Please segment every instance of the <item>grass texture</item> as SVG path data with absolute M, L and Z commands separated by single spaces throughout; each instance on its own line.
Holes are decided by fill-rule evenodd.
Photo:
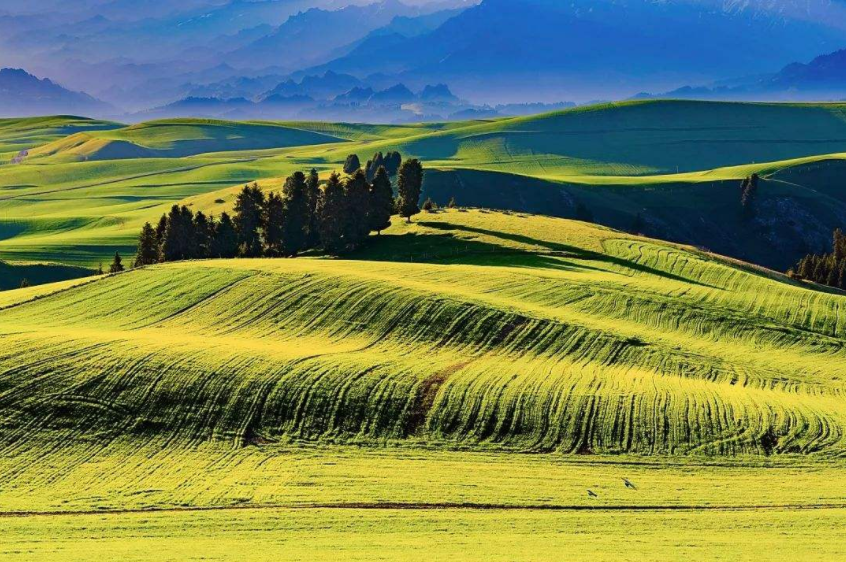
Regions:
M 517 560 L 734 560 L 830 560 L 844 549 L 844 335 L 843 295 L 809 289 L 771 272 L 695 250 L 573 221 L 512 213 L 454 210 L 420 215 L 411 225 L 399 221 L 351 259 L 232 260 L 165 264 L 118 274 L 0 293 L 0 555 L 7 560 L 184 559 L 243 560 Z
M 648 217 L 652 235 L 701 245 L 722 253 L 783 269 L 790 265 L 801 248 L 792 248 L 779 257 L 767 246 L 767 236 L 751 236 L 738 216 L 738 180 L 756 171 L 765 176 L 761 205 L 780 209 L 789 198 L 803 224 L 819 224 L 829 231 L 838 223 L 844 199 L 833 180 L 840 171 L 846 146 L 843 104 L 750 104 L 673 101 L 652 101 L 601 105 L 530 117 L 454 123 L 392 126 L 294 122 L 232 122 L 196 119 L 171 119 L 128 126 L 69 117 L 0 120 L 0 154 L 8 150 L 6 163 L 22 148 L 30 151 L 21 163 L 0 165 L 0 259 L 10 261 L 59 262 L 91 268 L 110 260 L 115 251 L 131 256 L 140 226 L 180 202 L 216 214 L 230 207 L 239 184 L 258 180 L 268 188 L 277 188 L 291 171 L 316 168 L 324 175 L 340 168 L 347 154 L 355 152 L 365 159 L 378 150 L 400 150 L 405 157 L 422 157 L 428 170 L 424 194 L 444 203 L 454 196 L 461 204 L 573 217 L 578 203 L 583 203 L 600 223 L 627 230 L 638 213 Z

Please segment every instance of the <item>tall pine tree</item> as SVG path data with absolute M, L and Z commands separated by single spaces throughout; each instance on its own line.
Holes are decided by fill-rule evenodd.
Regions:
M 344 237 L 347 249 L 351 250 L 356 248 L 364 242 L 369 234 L 372 209 L 372 203 L 369 184 L 363 171 L 359 171 L 346 181 L 344 186 L 347 204 L 347 213 L 345 218 Z
M 215 258 L 234 258 L 238 252 L 238 238 L 231 218 L 226 212 L 222 212 L 220 219 L 214 226 L 214 235 L 210 255 Z
M 262 218 L 264 203 L 264 194 L 255 182 L 254 184 L 245 186 L 236 198 L 235 207 L 235 215 L 233 221 L 238 238 L 239 254 L 244 257 L 256 257 L 262 254 L 261 232 Z
M 347 201 L 339 175 L 333 173 L 326 184 L 321 190 L 317 208 L 319 234 L 322 247 L 329 253 L 336 254 L 342 253 L 345 247 L 344 234 L 344 228 L 347 212 Z
M 296 172 L 291 176 L 287 178 L 282 191 L 282 198 L 284 205 L 284 216 L 282 234 L 282 254 L 286 256 L 295 256 L 307 248 L 308 230 L 310 222 L 309 203 L 306 176 L 301 172 Z
M 156 232 L 148 221 L 142 228 L 139 240 L 138 247 L 134 267 L 139 267 L 154 264 L 159 261 L 159 249 L 156 237 Z
M 308 201 L 308 205 L 309 223 L 307 229 L 307 247 L 315 247 L 319 245 L 320 241 L 318 226 L 317 206 L 320 195 L 320 185 L 318 173 L 316 169 L 312 169 L 307 178 L 306 183 L 306 190 Z
M 181 207 L 174 205 L 167 217 L 167 221 L 162 248 L 163 261 L 176 261 L 190 259 L 193 254 L 193 245 L 194 241 L 193 230 L 193 213 L 185 206 Z
M 380 233 L 391 225 L 391 216 L 394 211 L 394 197 L 392 185 L 386 168 L 384 166 L 379 168 L 375 176 L 371 189 L 371 199 L 370 230 Z
M 347 158 L 344 165 L 343 170 L 345 174 L 351 175 L 362 167 L 358 155 L 354 154 L 350 154 Z
M 194 241 L 192 254 L 195 259 L 205 259 L 210 257 L 212 240 L 214 233 L 214 226 L 211 221 L 202 211 L 198 211 L 194 216 L 193 223 L 193 231 Z
M 398 202 L 399 214 L 409 222 L 411 217 L 420 212 L 419 203 L 422 192 L 423 171 L 422 164 L 416 159 L 405 161 L 400 168 L 398 180 Z
M 282 249 L 282 245 L 284 222 L 284 204 L 281 196 L 276 193 L 271 192 L 265 200 L 263 212 L 263 226 L 265 253 L 270 256 L 278 256 L 283 255 Z

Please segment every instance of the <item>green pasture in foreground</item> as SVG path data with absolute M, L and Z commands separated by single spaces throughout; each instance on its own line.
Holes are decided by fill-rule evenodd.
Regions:
M 755 104 L 654 101 L 600 105 L 531 117 L 457 123 L 389 126 L 298 122 L 230 122 L 194 119 L 174 119 L 127 126 L 63 117 L 0 121 L 0 150 L 10 150 L 8 161 L 21 148 L 31 151 L 23 163 L 0 165 L 0 260 L 59 262 L 94 268 L 118 251 L 131 256 L 141 224 L 154 220 L 176 202 L 217 213 L 230 207 L 239 184 L 258 180 L 269 189 L 278 188 L 286 174 L 315 167 L 324 175 L 339 169 L 347 154 L 356 152 L 365 160 L 377 150 L 400 150 L 405 157 L 422 157 L 428 172 L 424 192 L 443 204 L 454 196 L 461 205 L 511 209 L 574 218 L 585 208 L 598 223 L 626 230 L 638 221 L 650 236 L 685 242 L 779 269 L 786 269 L 805 251 L 823 246 L 846 209 L 846 198 L 837 182 L 846 150 L 846 113 L 842 104 Z M 755 171 L 766 176 L 759 195 L 760 225 L 743 223 L 739 209 L 738 181 Z
M 460 210 L 422 214 L 410 225 L 400 221 L 348 260 L 314 258 L 185 262 L 159 265 L 116 275 L 0 293 L 0 556 L 10 560 L 87 560 L 106 557 L 130 560 L 375 560 L 832 560 L 843 551 L 846 509 L 844 408 L 846 296 L 809 289 L 784 277 L 695 250 L 573 221 L 520 214 Z
M 4 560 L 50 560 L 79 561 L 102 558 L 129 560 L 480 560 L 672 561 L 677 560 L 836 560 L 844 546 L 846 488 L 842 484 L 842 465 L 791 461 L 762 465 L 753 459 L 722 465 L 631 458 L 607 459 L 397 450 L 376 451 L 334 446 L 287 448 L 264 444 L 236 451 L 204 447 L 189 453 L 163 454 L 152 447 L 130 455 L 78 450 L 69 460 L 60 451 L 28 469 L 16 464 L 17 476 L 0 478 L 5 491 L 0 498 L 4 510 L 22 509 L 39 514 L 0 514 L 4 532 L 0 552 Z M 52 465 L 54 478 L 47 478 L 43 467 Z M 625 488 L 624 477 L 637 488 Z

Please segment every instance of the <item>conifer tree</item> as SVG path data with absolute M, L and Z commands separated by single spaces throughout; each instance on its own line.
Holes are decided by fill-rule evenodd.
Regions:
M 365 176 L 367 182 L 372 182 L 378 169 L 385 165 L 383 152 L 377 152 L 372 159 L 367 162 L 365 169 Z
M 211 221 L 202 211 L 198 211 L 193 218 L 192 232 L 193 236 L 193 242 L 191 254 L 194 259 L 204 259 L 210 257 L 211 253 L 211 245 L 214 233 L 213 218 Z
M 112 263 L 109 270 L 111 274 L 118 273 L 124 271 L 124 267 L 122 264 L 122 259 L 117 251 L 116 252 Z
M 344 224 L 344 238 L 347 248 L 351 250 L 356 248 L 369 236 L 372 210 L 372 202 L 369 184 L 363 171 L 358 171 L 345 182 L 344 188 L 347 206 Z
M 350 154 L 347 158 L 344 165 L 343 170 L 345 174 L 351 175 L 362 167 L 358 155 L 354 154 Z
M 345 244 L 344 239 L 344 224 L 347 213 L 347 203 L 343 187 L 339 176 L 333 173 L 326 184 L 321 190 L 317 208 L 318 223 L 321 245 L 328 253 L 337 254 L 343 252 Z
M 156 232 L 148 221 L 142 228 L 139 240 L 138 247 L 134 267 L 139 267 L 154 264 L 159 261 L 159 247 Z
M 193 214 L 185 205 L 181 208 L 176 205 L 174 205 L 167 217 L 167 221 L 162 248 L 163 261 L 175 261 L 189 259 L 193 256 L 194 250 L 193 245 L 194 241 L 193 230 Z
M 419 213 L 419 202 L 422 192 L 423 170 L 421 163 L 416 159 L 405 161 L 400 168 L 398 180 L 398 208 L 400 216 L 405 217 L 408 223 L 411 217 Z
M 235 204 L 235 214 L 233 221 L 238 238 L 239 248 L 239 254 L 244 257 L 256 257 L 260 255 L 262 250 L 261 237 L 262 213 L 264 205 L 264 194 L 255 182 L 252 186 L 248 185 L 244 187 L 237 197 Z
M 238 242 L 237 235 L 231 217 L 225 212 L 223 212 L 218 222 L 214 226 L 214 235 L 212 243 L 212 248 L 210 252 L 211 257 L 228 259 L 236 257 L 238 250 Z
M 387 153 L 384 158 L 384 165 L 387 171 L 390 176 L 394 176 L 397 174 L 402 163 L 402 158 L 400 153 L 396 151 L 392 151 Z
M 167 225 L 167 215 L 163 213 L 155 229 L 156 242 L 159 248 L 160 253 L 164 241 L 164 237 Z M 160 257 L 161 260 L 161 254 Z
M 263 227 L 265 254 L 269 256 L 278 256 L 282 255 L 282 246 L 284 215 L 284 206 L 282 198 L 278 193 L 271 192 L 265 200 L 263 212 Z
M 283 256 L 294 256 L 307 249 L 308 231 L 310 223 L 309 202 L 306 176 L 301 172 L 296 172 L 291 176 L 287 178 L 282 191 L 282 198 L 284 205 L 284 214 L 281 245 Z
M 384 166 L 379 168 L 375 176 L 371 189 L 371 201 L 370 230 L 379 233 L 391 226 L 391 216 L 394 210 L 394 197 L 392 185 L 386 168 Z
M 308 208 L 309 222 L 307 230 L 307 247 L 312 248 L 318 246 L 320 241 L 318 226 L 317 207 L 320 191 L 319 175 L 316 169 L 312 169 L 306 181 L 306 189 L 308 201 Z

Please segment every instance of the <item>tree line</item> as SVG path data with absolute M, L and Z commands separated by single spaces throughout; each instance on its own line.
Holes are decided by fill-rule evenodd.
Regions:
M 319 249 L 331 254 L 339 255 L 361 247 L 372 232 L 380 233 L 391 225 L 391 216 L 397 214 L 408 220 L 420 212 L 419 201 L 422 193 L 423 167 L 418 159 L 403 161 L 398 152 L 386 155 L 378 152 L 363 170 L 357 155 L 350 155 L 344 167 L 346 178 L 334 172 L 325 183 L 321 183 L 317 171 L 312 169 L 310 173 L 296 172 L 286 179 L 280 191 L 265 193 L 256 183 L 245 185 L 237 195 L 232 216 L 223 211 L 219 218 L 175 204 L 154 226 L 148 222 L 142 227 L 134 267 L 164 262 L 196 259 L 250 257 L 294 257 L 305 251 Z M 396 176 L 396 199 L 391 178 L 391 170 Z M 120 255 L 115 256 L 117 263 L 120 268 Z M 372 179 L 367 178 L 372 169 Z
M 838 227 L 833 234 L 832 252 L 823 254 L 808 254 L 799 261 L 796 266 L 788 271 L 788 275 L 795 278 L 809 280 L 823 285 L 846 290 L 846 236 Z

